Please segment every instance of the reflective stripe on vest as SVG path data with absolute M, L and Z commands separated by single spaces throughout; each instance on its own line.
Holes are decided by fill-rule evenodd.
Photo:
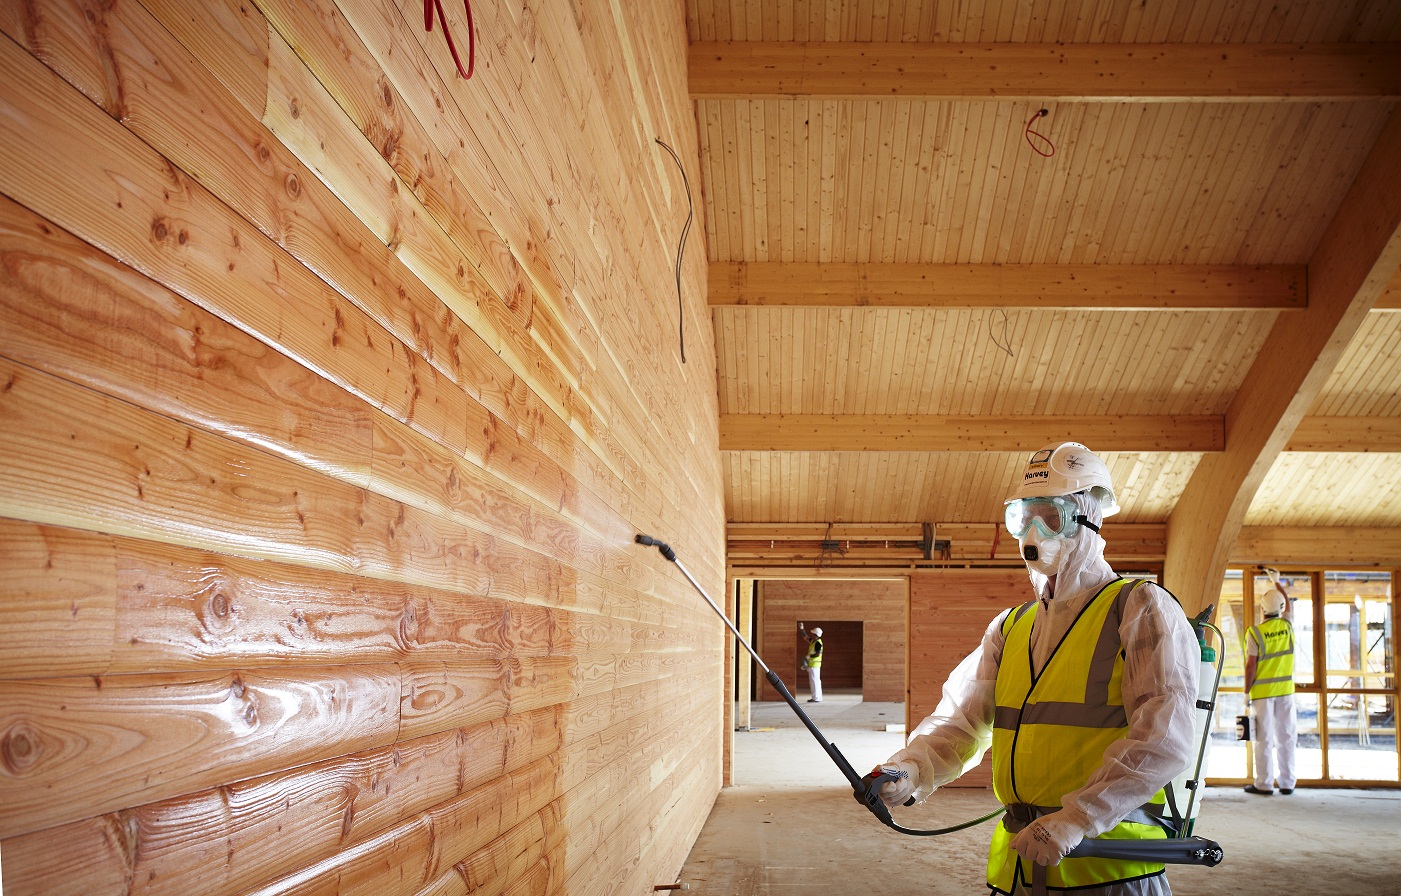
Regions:
M 1256 666 L 1256 676 L 1251 686 L 1249 695 L 1252 699 L 1290 695 L 1294 693 L 1294 664 L 1295 638 L 1292 623 L 1281 617 L 1274 617 L 1248 629 L 1248 636 L 1257 645 Z
M 1058 810 L 1064 795 L 1082 787 L 1101 763 L 1106 748 L 1127 735 L 1128 724 L 1121 691 L 1124 658 L 1119 629 L 1127 596 L 1138 583 L 1119 579 L 1105 586 L 1081 611 L 1038 675 L 1032 675 L 1031 634 L 1039 606 L 1035 600 L 1007 614 L 1001 626 L 1006 640 L 995 685 L 995 711 L 992 748 L 994 793 L 1001 803 L 1035 815 Z M 1163 864 L 1070 857 L 1047 869 L 1047 885 L 1053 889 L 1098 886 L 1162 873 Z M 1029 886 L 1031 872 L 1010 846 L 1015 834 L 1003 819 L 994 831 L 988 860 L 987 883 L 995 892 L 1011 893 L 1019 881 Z M 1166 816 L 1164 792 L 1160 790 L 1149 802 L 1101 836 L 1106 839 L 1162 839 L 1168 834 L 1160 820 Z
M 806 661 L 808 667 L 816 668 L 821 666 L 822 656 L 822 642 L 821 638 L 816 638 L 810 643 Z

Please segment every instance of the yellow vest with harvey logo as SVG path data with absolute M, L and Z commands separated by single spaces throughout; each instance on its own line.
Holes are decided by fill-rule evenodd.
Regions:
M 1104 587 L 1082 611 L 1038 675 L 1032 675 L 1030 635 L 1039 604 L 1035 601 L 1009 612 L 1001 627 L 1006 638 L 995 686 L 996 711 L 992 744 L 994 794 L 1004 805 L 1029 807 L 1032 817 L 1058 810 L 1065 795 L 1082 787 L 1101 763 L 1106 748 L 1127 735 L 1128 723 L 1121 690 L 1124 657 L 1118 629 L 1124 603 L 1135 582 L 1119 579 Z M 1079 888 L 1137 879 L 1163 873 L 1163 864 L 1095 858 L 1067 858 L 1047 869 L 1046 882 L 1050 888 Z M 1011 893 L 1018 880 L 1029 889 L 1031 869 L 1010 846 L 1015 836 L 1001 820 L 994 831 L 987 868 L 987 884 L 997 893 Z M 1099 839 L 1164 839 L 1165 794 L 1163 790 Z
M 1294 674 L 1295 635 L 1292 624 L 1282 617 L 1268 617 L 1262 623 L 1247 630 L 1247 635 L 1257 646 L 1256 674 L 1248 696 L 1252 699 L 1292 695 L 1295 691 Z

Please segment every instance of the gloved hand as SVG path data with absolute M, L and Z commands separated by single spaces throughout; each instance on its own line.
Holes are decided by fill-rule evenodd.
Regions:
M 1273 568 L 1267 567 L 1263 569 L 1266 575 L 1272 583 L 1278 584 L 1280 576 L 1279 571 Z
M 882 783 L 879 793 L 882 802 L 891 807 L 901 806 L 910 798 L 917 786 L 918 766 L 910 760 L 903 760 L 895 763 L 883 763 L 880 769 L 904 771 L 905 776 L 895 781 L 887 781 Z
M 1011 843 L 1012 847 L 1024 860 L 1045 866 L 1057 865 L 1063 857 L 1083 839 L 1085 827 L 1062 811 L 1057 811 L 1037 819 L 1017 834 Z

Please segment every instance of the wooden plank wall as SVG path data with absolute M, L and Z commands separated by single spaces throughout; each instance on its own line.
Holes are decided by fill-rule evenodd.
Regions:
M 909 687 L 906 708 L 907 731 L 911 731 L 938 706 L 944 683 L 959 662 L 978 646 L 988 625 L 1003 609 L 1024 602 L 1033 596 L 1025 569 L 1006 570 L 988 569 L 976 570 L 938 569 L 911 574 L 909 596 Z M 991 758 L 986 755 L 981 766 L 964 774 L 955 786 L 991 786 Z
M 468 54 L 462 5 L 426 34 L 420 6 L 360 0 L 149 0 L 115 3 L 0 4 L 0 512 L 0 835 L 4 893 L 498 893 L 643 894 L 675 878 L 720 786 L 724 629 L 673 568 L 631 542 L 637 530 L 667 538 L 709 589 L 724 587 L 724 533 L 713 341 L 704 304 L 704 246 L 688 246 L 679 306 L 672 266 L 688 206 L 678 170 L 654 138 L 673 144 L 696 184 L 695 122 L 686 87 L 684 10 L 673 4 L 476 4 L 476 73 L 457 78 L 441 31 Z
M 793 691 L 795 684 L 805 692 L 807 685 L 806 673 L 796 672 L 801 658 L 797 651 L 796 623 L 801 620 L 810 625 L 812 620 L 843 620 L 863 623 L 863 654 L 862 684 L 864 700 L 898 702 L 905 700 L 904 663 L 906 585 L 903 579 L 887 580 L 847 581 L 780 580 L 760 582 L 760 654 Z M 776 691 L 761 677 L 758 692 L 760 700 L 780 700 Z

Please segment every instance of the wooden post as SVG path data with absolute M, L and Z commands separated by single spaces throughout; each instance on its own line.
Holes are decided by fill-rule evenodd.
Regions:
M 746 730 L 751 727 L 751 693 L 754 662 L 747 652 L 739 651 L 736 655 L 736 668 L 735 729 Z M 753 645 L 753 613 L 754 579 L 738 579 L 738 597 L 736 626 L 747 642 Z

